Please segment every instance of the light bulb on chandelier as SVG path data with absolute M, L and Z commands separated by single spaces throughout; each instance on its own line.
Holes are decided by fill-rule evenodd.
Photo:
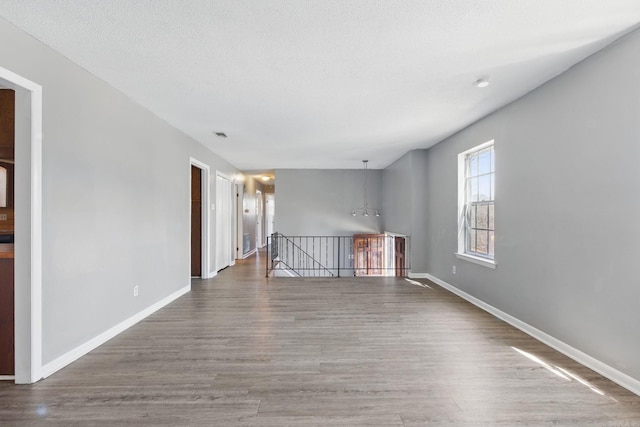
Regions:
M 367 198 L 367 178 L 368 164 L 368 160 L 363 160 L 364 175 L 364 179 L 363 192 L 364 193 L 363 200 L 363 207 L 357 208 L 353 208 L 351 211 L 351 215 L 355 217 L 359 215 L 367 217 L 367 216 L 372 215 L 379 217 L 381 212 L 377 209 L 369 208 Z

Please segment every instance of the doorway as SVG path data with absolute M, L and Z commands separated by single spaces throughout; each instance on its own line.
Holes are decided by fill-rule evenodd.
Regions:
M 233 242 L 232 235 L 233 224 L 232 213 L 232 191 L 230 178 L 219 172 L 216 175 L 216 270 L 219 271 L 231 265 L 233 255 L 232 246 Z
M 403 277 L 407 276 L 405 264 L 406 238 L 399 236 L 393 237 L 394 241 L 394 255 L 395 277 Z
M 14 225 L 14 188 L 15 144 L 15 91 L 0 87 L 0 380 L 15 380 L 15 319 L 14 243 L 15 230 Z
M 243 224 L 244 187 L 242 183 L 235 183 L 235 192 L 236 198 L 235 202 L 236 206 L 235 210 L 236 214 L 236 248 L 235 259 L 243 259 L 244 249 Z
M 266 194 L 265 197 L 266 198 L 265 203 L 265 211 L 266 215 L 265 216 L 266 234 L 267 238 L 273 234 L 274 232 L 275 205 L 275 194 Z
M 15 90 L 15 138 L 15 162 L 21 166 L 15 170 L 14 193 L 15 228 L 14 235 L 16 246 L 14 261 L 14 311 L 15 383 L 33 383 L 43 378 L 42 355 L 42 133 L 42 87 L 35 83 L 0 66 L 0 86 Z
M 190 213 L 189 217 L 190 223 L 189 245 L 190 249 L 190 267 L 189 277 L 207 278 L 211 277 L 210 270 L 209 253 L 210 255 L 209 244 L 210 240 L 209 233 L 209 211 L 208 207 L 209 203 L 209 165 L 190 157 Z
M 191 277 L 202 277 L 202 171 L 197 167 L 191 164 Z
M 264 236 L 263 219 L 264 212 L 263 203 L 263 195 L 260 190 L 256 190 L 256 249 L 262 248 L 263 244 L 263 234 Z

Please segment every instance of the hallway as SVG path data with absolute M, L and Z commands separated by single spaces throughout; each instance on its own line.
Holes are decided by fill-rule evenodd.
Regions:
M 264 260 L 252 257 L 224 270 L 211 280 L 193 280 L 191 292 L 52 376 L 31 386 L 0 383 L 0 422 L 1 426 L 65 425 L 139 425 L 276 426 L 291 425 L 472 426 L 503 425 L 640 426 L 640 398 L 430 282 L 423 288 L 400 278 L 264 279 Z

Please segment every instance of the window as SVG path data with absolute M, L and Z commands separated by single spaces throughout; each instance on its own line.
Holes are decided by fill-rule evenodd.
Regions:
M 495 267 L 495 164 L 494 141 L 492 140 L 465 152 L 459 155 L 459 228 L 458 257 L 491 267 Z

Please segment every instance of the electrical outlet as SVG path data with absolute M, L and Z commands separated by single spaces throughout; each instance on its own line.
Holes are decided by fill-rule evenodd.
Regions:
M 452 268 L 452 271 L 455 276 L 456 273 L 456 268 L 455 264 Z
M 136 284 L 136 286 L 134 286 L 133 291 L 133 296 L 136 297 L 137 297 L 139 292 L 139 288 Z
M 0 214 L 0 220 L 1 220 L 5 221 L 8 220 L 8 215 L 6 214 Z

